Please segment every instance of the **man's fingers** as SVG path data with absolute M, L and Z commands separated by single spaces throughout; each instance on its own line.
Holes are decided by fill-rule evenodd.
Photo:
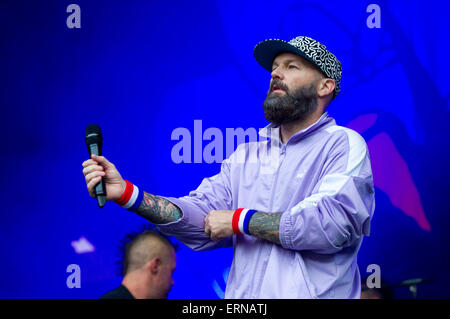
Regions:
M 87 186 L 89 190 L 93 189 L 101 180 L 102 176 L 98 176 L 94 177 L 87 182 Z
M 104 171 L 104 168 L 102 166 L 94 164 L 88 166 L 83 169 L 83 173 L 86 177 L 89 173 L 91 173 L 95 171 Z
M 98 162 L 97 162 L 92 159 L 89 159 L 85 161 L 82 164 L 83 167 L 86 167 L 91 165 L 98 164 Z
M 94 161 L 96 161 L 106 168 L 111 168 L 115 166 L 110 162 L 103 156 L 98 156 L 93 154 L 91 157 Z
M 86 175 L 85 178 L 86 182 L 88 183 L 94 178 L 95 178 L 99 176 L 105 176 L 105 172 L 103 171 L 96 171 L 92 172 Z
M 88 188 L 89 195 L 94 198 L 95 198 L 94 190 L 93 187 L 90 191 Z
M 100 182 L 102 177 L 106 176 L 106 171 L 108 168 L 115 169 L 115 166 L 111 163 L 103 156 L 92 155 L 90 159 L 87 160 L 82 163 L 83 168 L 83 172 L 87 186 L 88 191 L 91 197 L 95 197 L 94 189 L 96 185 Z
M 222 237 L 218 235 L 212 234 L 210 238 L 212 238 L 210 239 L 216 242 L 221 240 L 222 238 Z
M 205 233 L 209 238 L 210 236 L 210 234 L 211 232 L 209 223 L 208 218 L 209 215 L 205 217 L 204 222 Z
M 89 193 L 92 196 L 90 197 L 95 197 L 94 194 L 94 188 L 101 180 L 101 176 L 99 176 L 92 178 L 87 184 L 87 186 Z

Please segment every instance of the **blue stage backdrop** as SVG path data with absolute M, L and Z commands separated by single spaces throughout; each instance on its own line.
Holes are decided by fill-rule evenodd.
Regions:
M 371 236 L 364 240 L 358 259 L 361 275 L 370 275 L 366 268 L 373 264 L 380 266 L 382 278 L 391 284 L 414 278 L 434 278 L 433 282 L 419 286 L 417 298 L 450 297 L 449 134 L 449 2 L 397 1 L 374 0 L 368 1 L 91 1 L 84 0 L 21 1 L 0 1 L 1 161 L 1 229 L 0 298 L 96 298 L 120 283 L 117 246 L 126 233 L 140 230 L 146 220 L 111 203 L 101 210 L 87 192 L 81 164 L 88 157 L 83 133 L 87 124 L 96 123 L 101 126 L 104 138 L 103 152 L 119 169 L 123 176 L 153 194 L 179 197 L 196 188 L 204 178 L 218 173 L 221 161 L 242 141 L 227 133 L 240 128 L 253 132 L 267 125 L 262 108 L 271 76 L 254 61 L 253 48 L 257 42 L 269 38 L 290 39 L 299 35 L 306 35 L 321 41 L 341 60 L 343 68 L 342 92 L 328 110 L 338 123 L 356 130 L 365 138 L 371 154 L 376 192 L 376 205 Z M 232 257 L 232 248 L 197 253 L 180 244 L 177 270 L 170 298 L 222 298 Z M 67 285 L 75 266 L 79 268 L 81 286 L 72 288 Z M 407 288 L 395 289 L 397 297 L 410 297 Z M 258 138 L 249 133 L 248 141 Z

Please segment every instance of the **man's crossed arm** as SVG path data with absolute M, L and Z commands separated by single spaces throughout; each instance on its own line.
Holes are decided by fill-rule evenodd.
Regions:
M 152 223 L 157 224 L 163 224 L 176 221 L 182 217 L 182 212 L 178 207 L 163 197 L 157 196 L 144 192 L 144 197 L 142 202 L 136 211 L 137 214 L 143 217 Z M 249 231 L 251 235 L 280 245 L 279 232 L 279 227 L 281 214 L 259 212 L 258 210 L 251 218 L 249 222 Z M 205 217 L 205 232 L 212 240 L 217 241 L 233 235 L 232 221 L 234 210 L 213 210 Z
M 136 211 L 137 214 L 143 217 L 149 221 L 154 224 L 164 224 L 176 221 L 182 217 L 183 215 L 180 209 L 175 205 L 163 197 L 154 195 L 144 192 L 143 200 Z
M 249 230 L 250 234 L 256 237 L 270 241 L 277 244 L 280 244 L 279 233 L 279 227 L 281 216 L 283 214 L 271 213 L 266 213 L 257 211 L 259 212 L 254 213 L 249 221 Z M 212 240 L 217 241 L 233 235 L 232 222 L 234 210 L 212 210 L 205 219 L 205 232 Z

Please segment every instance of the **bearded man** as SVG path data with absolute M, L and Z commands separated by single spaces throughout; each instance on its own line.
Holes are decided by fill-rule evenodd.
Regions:
M 324 45 L 309 37 L 299 36 L 288 42 L 276 39 L 265 40 L 255 45 L 254 54 L 259 64 L 272 74 L 269 89 L 263 105 L 265 117 L 271 123 L 258 133 L 268 140 L 240 144 L 232 155 L 221 163 L 221 171 L 213 177 L 205 178 L 197 189 L 180 198 L 156 196 L 146 192 L 122 178 L 115 166 L 102 156 L 94 156 L 83 163 L 88 192 L 94 197 L 94 187 L 103 177 L 107 190 L 107 200 L 112 200 L 152 222 L 165 234 L 175 236 L 194 250 L 202 250 L 233 246 L 234 256 L 224 298 L 359 298 L 361 291 L 360 275 L 356 257 L 364 237 L 369 235 L 370 223 L 374 210 L 374 189 L 369 154 L 365 140 L 354 131 L 337 125 L 325 110 L 339 93 L 342 70 L 340 62 Z

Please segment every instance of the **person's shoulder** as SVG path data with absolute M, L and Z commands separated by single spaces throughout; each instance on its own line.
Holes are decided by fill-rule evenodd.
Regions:
M 343 144 L 350 149 L 355 148 L 367 148 L 366 142 L 360 134 L 354 130 L 346 127 L 334 124 L 324 129 L 327 134 L 327 138 L 334 143 Z
M 134 299 L 134 298 L 125 286 L 122 285 L 118 287 L 109 291 L 100 297 L 99 299 Z

